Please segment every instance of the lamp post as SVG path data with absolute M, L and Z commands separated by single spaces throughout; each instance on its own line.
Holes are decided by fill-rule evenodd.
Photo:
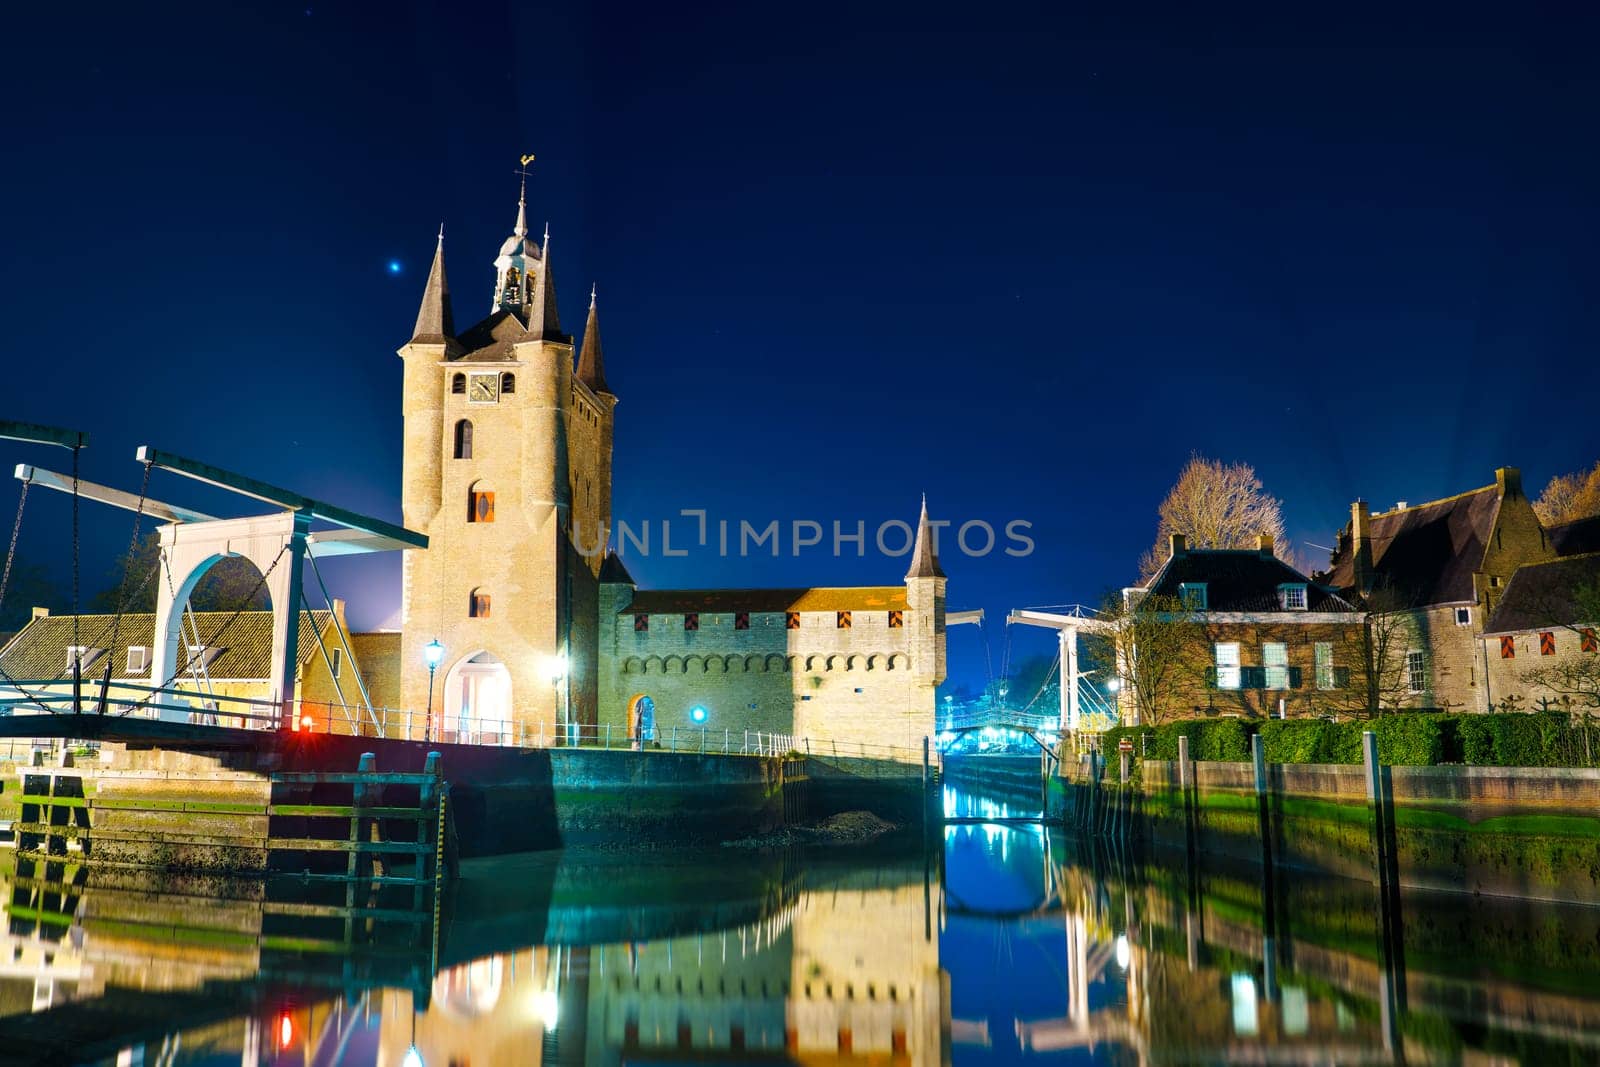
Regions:
M 570 713 L 565 700 L 566 694 L 564 683 L 568 669 L 568 660 L 565 653 L 559 653 L 551 658 L 547 666 L 549 675 L 558 697 L 557 737 L 565 735 L 567 745 L 572 745 L 576 743 L 572 736 Z
M 446 647 L 436 638 L 424 647 L 423 652 L 424 658 L 429 674 L 429 681 L 427 711 L 425 721 L 424 743 L 431 742 L 431 728 L 435 672 L 442 659 Z

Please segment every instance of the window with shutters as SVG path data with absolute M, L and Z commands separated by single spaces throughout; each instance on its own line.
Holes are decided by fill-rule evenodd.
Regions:
M 836 628 L 841 629 L 850 629 L 852 625 L 852 613 L 849 611 L 838 611 L 836 614 Z
M 903 611 L 897 610 L 892 610 L 888 612 L 888 628 L 903 628 Z
M 683 617 L 683 629 L 686 631 L 698 631 L 699 627 L 699 613 L 686 613 Z
M 469 618 L 490 618 L 492 604 L 490 594 L 480 589 L 474 589 L 469 597 Z
M 500 391 L 502 395 L 511 394 L 515 393 L 515 375 L 511 373 L 507 372 L 501 375 L 501 382 Z
M 469 493 L 469 508 L 467 521 L 471 523 L 492 523 L 494 519 L 494 492 L 474 488 Z
M 1419 650 L 1411 650 L 1406 653 L 1406 666 L 1407 688 L 1409 693 L 1416 694 L 1423 693 L 1426 689 L 1426 675 L 1425 654 Z
M 1502 659 L 1514 659 L 1516 654 L 1515 643 L 1515 638 L 1512 636 L 1502 636 L 1500 639 L 1500 654 Z
M 466 391 L 466 376 L 462 373 L 457 373 L 452 377 L 451 384 L 451 393 L 454 395 L 464 395 Z
M 1217 689 L 1234 690 L 1241 688 L 1241 676 L 1240 645 L 1236 642 L 1219 642 L 1214 645 L 1216 684 Z
M 637 633 L 649 632 L 649 614 L 638 614 L 634 616 L 634 631 Z
M 785 618 L 785 629 L 796 630 L 800 629 L 800 613 L 796 612 L 787 612 Z
M 1596 653 L 1600 648 L 1600 639 L 1597 639 L 1596 631 L 1592 628 L 1585 628 L 1580 631 L 1580 651 L 1584 653 Z
M 1555 634 L 1552 632 L 1541 632 L 1539 636 L 1540 652 L 1541 656 L 1552 656 L 1556 655 Z
M 1280 690 L 1289 688 L 1289 674 L 1286 643 L 1268 642 L 1262 645 L 1264 676 L 1264 689 Z
M 748 612 L 738 612 L 734 614 L 734 630 L 748 630 L 750 627 L 750 617 Z

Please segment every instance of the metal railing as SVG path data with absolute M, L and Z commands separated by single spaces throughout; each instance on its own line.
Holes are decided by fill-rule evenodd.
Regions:
M 301 699 L 286 710 L 282 702 L 175 687 L 162 689 L 130 682 L 112 682 L 103 692 L 99 682 L 83 682 L 77 700 L 56 681 L 18 681 L 15 686 L 0 686 L 0 715 L 97 714 L 103 709 L 108 716 L 235 729 L 277 730 L 289 715 L 292 729 L 299 731 L 444 743 L 512 747 L 629 749 L 681 753 L 780 756 L 790 753 L 921 763 L 922 749 L 852 740 L 806 738 L 787 733 L 702 726 L 661 726 L 644 737 L 635 736 L 620 724 L 556 724 L 507 718 L 492 718 Z M 30 743 L 13 741 L 18 750 Z

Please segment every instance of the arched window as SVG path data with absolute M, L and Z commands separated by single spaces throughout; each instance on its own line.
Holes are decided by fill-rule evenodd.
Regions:
M 501 375 L 501 395 L 512 394 L 515 392 L 515 377 L 513 373 L 506 372 Z
M 469 618 L 489 618 L 491 613 L 491 595 L 480 587 L 472 590 L 469 599 Z
M 451 389 L 451 393 L 457 395 L 464 395 L 466 391 L 466 376 L 462 373 L 457 373 L 452 377 Z
M 462 419 L 455 424 L 454 439 L 454 459 L 470 459 L 473 455 L 473 426 L 470 420 Z
M 484 489 L 482 482 L 475 482 L 469 490 L 467 522 L 472 523 L 490 523 L 494 521 L 494 492 Z

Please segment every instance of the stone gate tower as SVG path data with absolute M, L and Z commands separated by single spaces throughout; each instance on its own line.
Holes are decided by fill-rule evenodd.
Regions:
M 524 195 L 513 232 L 496 257 L 494 294 L 489 316 L 458 334 L 454 327 L 441 232 L 411 340 L 402 347 L 404 436 L 402 505 L 405 526 L 428 534 L 429 549 L 405 553 L 401 686 L 405 707 L 420 712 L 430 703 L 424 648 L 437 639 L 445 648 L 431 688 L 435 739 L 500 742 L 596 721 L 597 578 L 611 519 L 613 415 L 617 400 L 606 382 L 593 295 L 578 366 L 573 368 L 573 340 L 560 330 L 547 229 L 542 243 L 528 234 Z

